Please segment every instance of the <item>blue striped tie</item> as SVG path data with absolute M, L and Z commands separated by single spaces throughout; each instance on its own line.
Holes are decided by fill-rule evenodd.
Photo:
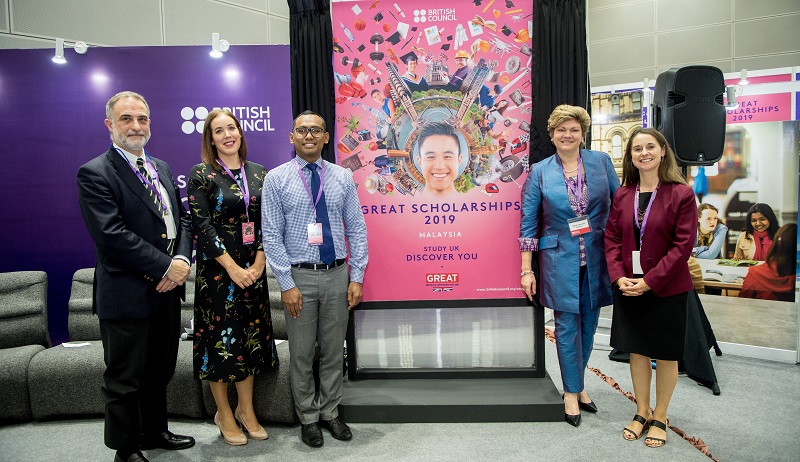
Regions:
M 319 249 L 320 253 L 320 257 L 323 262 L 328 265 L 332 265 L 336 258 L 326 202 L 324 192 L 320 196 L 320 201 L 316 204 L 316 212 L 317 222 L 322 223 L 323 238 L 323 242 Z M 317 165 L 313 163 L 308 163 L 307 167 L 311 172 L 311 190 L 315 201 L 320 189 L 320 177 L 317 171 Z

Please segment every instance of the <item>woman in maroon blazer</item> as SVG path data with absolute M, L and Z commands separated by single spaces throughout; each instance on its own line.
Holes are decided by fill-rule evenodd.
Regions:
M 685 339 L 687 295 L 693 285 L 687 262 L 690 256 L 697 232 L 696 205 L 692 189 L 688 187 L 678 168 L 674 153 L 661 133 L 651 127 L 634 132 L 627 144 L 623 160 L 622 187 L 617 191 L 607 224 L 605 236 L 606 257 L 610 280 L 614 288 L 614 303 L 610 346 L 630 353 L 630 371 L 637 402 L 637 411 L 631 424 L 623 430 L 623 437 L 628 440 L 638 439 L 650 427 L 645 443 L 652 448 L 662 446 L 666 440 L 667 409 L 678 378 L 678 360 L 683 358 Z M 650 407 L 651 359 L 656 359 L 656 405 L 651 415 Z

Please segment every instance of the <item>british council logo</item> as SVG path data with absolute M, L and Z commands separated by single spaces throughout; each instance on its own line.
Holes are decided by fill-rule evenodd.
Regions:
M 427 21 L 427 10 L 423 9 L 419 10 L 414 10 L 414 22 L 417 23 L 423 23 Z
M 181 116 L 184 120 L 181 126 L 182 130 L 185 134 L 189 135 L 195 132 L 199 133 L 203 132 L 205 118 L 207 117 L 209 111 L 204 107 L 201 106 L 194 109 L 190 107 L 184 107 L 181 111 Z M 194 119 L 200 119 L 196 121 L 196 123 Z

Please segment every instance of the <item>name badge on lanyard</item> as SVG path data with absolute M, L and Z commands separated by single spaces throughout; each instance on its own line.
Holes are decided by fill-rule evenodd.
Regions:
M 660 186 L 660 180 L 656 187 L 652 193 L 643 217 L 641 225 L 639 224 L 638 217 L 639 197 L 640 193 L 639 188 L 640 185 L 637 185 L 633 208 L 633 217 L 635 226 L 639 229 L 639 249 L 642 249 L 643 240 L 651 209 L 653 203 L 657 194 L 658 189 Z M 634 250 L 632 253 L 632 269 L 634 274 L 644 274 L 641 264 L 641 259 L 640 250 Z
M 582 215 L 568 220 L 568 225 L 570 230 L 571 236 L 578 236 L 587 233 L 591 230 L 589 221 L 589 217 L 586 215 Z
M 249 220 L 249 210 L 250 200 L 249 189 L 246 174 L 245 163 L 240 160 L 240 167 L 241 183 L 237 180 L 235 176 L 225 163 L 222 158 L 217 158 L 218 163 L 221 165 L 227 174 L 239 188 L 243 198 L 246 218 L 246 221 L 242 223 L 242 236 L 243 244 L 250 245 L 255 242 L 255 229 L 254 222 Z
M 567 220 L 568 226 L 572 237 L 588 233 L 591 229 L 588 216 L 584 213 Z M 576 180 L 576 186 L 574 189 L 567 179 L 563 164 L 561 166 L 564 171 L 565 178 L 564 180 L 569 190 L 574 194 L 580 204 L 582 196 L 583 183 L 582 180 L 582 159 L 579 154 L 578 159 L 577 173 Z
M 322 224 L 317 222 L 318 223 L 311 223 L 307 225 L 308 231 L 308 243 L 311 245 L 318 246 L 322 245 L 323 241 L 323 237 Z
M 313 222 L 307 225 L 308 241 L 309 245 L 320 246 L 323 244 L 323 236 L 322 223 L 318 222 L 316 218 L 316 207 L 320 200 L 322 195 L 325 177 L 325 170 L 321 168 L 320 183 L 319 190 L 315 199 L 312 192 L 298 163 L 295 159 L 294 161 L 295 166 L 308 194 L 311 199 L 313 210 Z

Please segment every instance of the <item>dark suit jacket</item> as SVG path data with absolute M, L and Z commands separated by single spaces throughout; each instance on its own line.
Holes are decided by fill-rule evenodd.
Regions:
M 167 252 L 167 230 L 159 210 L 145 187 L 119 152 L 112 148 L 105 153 L 81 166 L 77 175 L 80 208 L 87 228 L 96 245 L 93 308 L 100 319 L 132 319 L 152 316 L 163 302 L 175 297 L 184 298 L 185 287 L 181 286 L 162 294 L 154 289 L 168 269 L 173 258 Z M 177 232 L 174 255 L 182 255 L 191 261 L 192 238 L 190 218 L 183 207 L 169 167 L 165 162 L 153 158 L 160 181 L 167 191 Z
M 640 259 L 645 281 L 657 296 L 663 297 L 689 291 L 694 287 L 687 263 L 696 238 L 697 226 L 697 209 L 692 189 L 687 186 L 675 183 L 661 185 L 652 204 L 641 249 Z M 633 213 L 636 185 L 627 185 L 617 190 L 607 224 L 605 238 L 606 259 L 611 283 L 621 278 L 633 276 L 632 253 L 636 248 L 634 232 Z

